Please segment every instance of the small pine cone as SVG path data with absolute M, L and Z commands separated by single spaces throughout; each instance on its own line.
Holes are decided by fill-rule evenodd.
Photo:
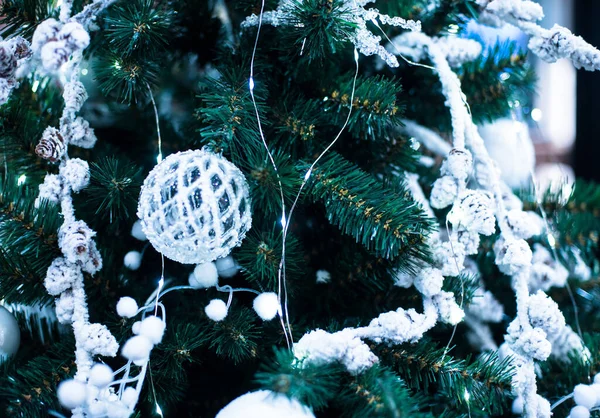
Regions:
M 63 157 L 66 151 L 66 144 L 64 138 L 56 128 L 52 127 L 47 127 L 43 133 L 42 137 L 35 149 L 37 155 L 52 162 L 57 162 Z
M 67 138 L 71 144 L 79 147 L 88 149 L 93 148 L 97 140 L 93 128 L 89 127 L 89 122 L 81 117 L 77 117 L 71 124 L 65 124 L 62 128 L 62 133 Z
M 8 79 L 13 78 L 16 72 L 17 66 L 17 59 L 10 46 L 9 42 L 2 42 L 0 45 L 0 78 Z
M 39 201 L 44 200 L 54 203 L 58 203 L 60 199 L 62 190 L 62 184 L 61 180 L 59 176 L 54 174 L 47 174 L 44 179 L 43 183 L 39 185 L 39 194 L 36 200 L 36 208 L 39 207 Z
M 80 110 L 83 104 L 88 97 L 87 91 L 83 85 L 80 81 L 71 81 L 65 84 L 63 95 L 64 100 L 65 104 L 65 108 L 70 110 L 76 112 Z
M 450 176 L 442 176 L 434 182 L 430 197 L 430 201 L 432 208 L 441 209 L 446 207 L 453 203 L 458 193 L 458 185 L 456 179 Z
M 60 174 L 64 180 L 71 188 L 76 193 L 80 191 L 89 184 L 90 177 L 89 166 L 87 162 L 78 158 L 70 159 L 60 168 Z
M 101 269 L 103 265 L 102 258 L 100 254 L 94 241 L 90 241 L 90 244 L 88 253 L 88 257 L 82 266 L 83 271 L 93 275 Z
M 492 197 L 489 193 L 478 190 L 467 190 L 462 193 L 457 202 L 453 207 L 447 218 L 455 227 L 462 227 L 469 231 L 476 232 L 488 236 L 495 232 L 494 202 Z
M 10 39 L 13 50 L 15 56 L 17 60 L 27 59 L 31 57 L 33 53 L 30 43 L 24 38 L 20 36 L 15 37 Z
M 58 39 L 66 42 L 67 48 L 73 52 L 77 50 L 83 50 L 89 45 L 90 39 L 88 32 L 86 31 L 80 23 L 73 21 L 65 24 L 61 29 L 58 34 Z
M 43 46 L 50 41 L 56 40 L 58 33 L 60 29 L 60 23 L 56 20 L 51 18 L 44 21 L 38 25 L 34 33 L 32 38 L 31 47 L 34 53 L 40 54 Z
M 71 54 L 71 52 L 64 41 L 52 41 L 45 44 L 42 48 L 41 53 L 41 57 L 42 63 L 45 69 L 49 71 L 56 71 L 64 64 L 68 61 Z
M 84 221 L 76 221 L 64 225 L 60 228 L 58 236 L 59 246 L 68 261 L 74 263 L 78 261 L 85 263 L 88 261 L 89 257 L 90 248 L 92 240 L 96 233 L 88 227 Z
M 111 357 L 115 356 L 118 350 L 119 346 L 114 336 L 110 332 L 105 325 L 94 323 L 86 324 L 79 332 L 82 334 L 78 335 L 78 341 L 82 341 L 82 348 L 93 355 L 111 356 Z
M 467 149 L 460 150 L 455 148 L 450 151 L 448 156 L 441 169 L 444 174 L 450 175 L 460 181 L 466 181 L 473 169 L 473 161 L 471 153 Z
M 60 294 L 71 288 L 73 284 L 81 275 L 81 271 L 79 267 L 62 257 L 54 259 L 47 271 L 46 277 L 44 283 L 48 293 L 55 296 Z
M 15 81 L 11 79 L 8 79 L 0 78 L 0 105 L 7 103 L 11 93 L 13 89 L 16 85 Z
M 72 291 L 66 291 L 60 295 L 60 297 L 55 300 L 56 308 L 56 315 L 59 323 L 64 324 L 68 324 L 72 322 L 72 318 L 74 311 L 74 297 Z

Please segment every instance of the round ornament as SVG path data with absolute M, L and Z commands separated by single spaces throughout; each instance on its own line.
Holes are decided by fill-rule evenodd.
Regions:
M 168 258 L 186 264 L 202 264 L 227 255 L 234 247 L 239 245 L 251 226 L 250 202 L 248 185 L 242 172 L 234 165 L 221 156 L 204 150 L 191 150 L 170 155 L 153 169 L 145 180 L 141 191 L 138 209 L 138 216 L 141 220 L 142 229 L 154 248 Z
M 0 305 L 0 363 L 3 358 L 16 354 L 20 344 L 20 331 L 16 318 L 4 307 Z
M 268 390 L 261 390 L 248 393 L 237 398 L 227 405 L 217 414 L 216 418 L 237 418 L 241 417 L 250 418 L 279 418 L 283 417 L 290 418 L 314 418 L 315 416 L 310 409 L 304 406 L 294 399 L 290 399 L 285 395 L 276 393 Z

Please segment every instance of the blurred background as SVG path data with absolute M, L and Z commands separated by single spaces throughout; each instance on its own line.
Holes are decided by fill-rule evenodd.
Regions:
M 596 111 L 600 94 L 600 74 L 575 69 L 567 60 L 561 60 L 554 64 L 545 63 L 530 55 L 538 77 L 537 91 L 527 104 L 514 103 L 513 126 L 508 122 L 482 128 L 482 134 L 493 154 L 495 142 L 508 138 L 510 129 L 528 137 L 518 148 L 522 152 L 512 155 L 504 155 L 498 150 L 495 157 L 505 172 L 513 171 L 516 177 L 512 179 L 513 188 L 526 177 L 528 171 L 535 166 L 535 177 L 543 188 L 548 185 L 570 184 L 575 175 L 590 180 L 600 181 L 600 165 L 595 161 L 600 152 L 600 146 L 597 141 L 600 118 Z M 545 17 L 541 24 L 548 29 L 556 23 L 569 28 L 595 46 L 600 46 L 600 27 L 597 22 L 600 15 L 600 0 L 536 0 L 544 7 Z M 515 28 L 492 29 L 484 27 L 474 27 L 473 31 L 491 45 L 498 40 L 515 41 L 525 48 L 528 40 Z M 529 138 L 533 144 L 533 149 L 528 149 Z M 535 158 L 530 157 L 530 152 L 535 152 Z

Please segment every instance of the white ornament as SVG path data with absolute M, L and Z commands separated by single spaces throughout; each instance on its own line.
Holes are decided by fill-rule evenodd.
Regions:
M 535 150 L 529 132 L 528 126 L 524 123 L 508 118 L 496 120 L 492 123 L 483 125 L 479 127 L 479 132 L 485 143 L 487 149 L 491 158 L 496 162 L 501 173 L 501 177 L 511 188 L 517 188 L 528 184 L 535 165 Z
M 530 295 L 528 304 L 529 304 L 528 312 L 531 325 L 542 329 L 549 336 L 555 335 L 561 331 L 561 329 L 565 327 L 565 319 L 557 304 L 541 290 L 536 293 L 537 294 Z
M 124 259 L 124 263 L 125 267 L 133 271 L 138 270 L 141 265 L 141 261 L 142 257 L 141 253 L 137 251 L 130 251 L 125 255 Z
M 53 203 L 58 203 L 60 200 L 62 189 L 62 185 L 61 180 L 59 176 L 54 174 L 47 174 L 44 179 L 44 182 L 39 185 L 39 193 L 38 200 L 46 200 Z M 36 207 L 39 207 L 39 203 L 36 199 Z
M 127 318 L 131 318 L 137 315 L 138 309 L 138 305 L 136 301 L 130 297 L 121 297 L 118 302 L 116 306 L 117 314 L 121 317 Z
M 68 140 L 70 144 L 83 148 L 89 149 L 93 148 L 97 140 L 93 129 L 90 127 L 89 122 L 81 117 L 76 117 L 71 123 L 65 124 L 61 127 L 61 134 Z
M 170 155 L 153 169 L 144 182 L 140 196 L 138 215 L 142 221 L 142 228 L 154 248 L 168 258 L 186 264 L 201 264 L 227 255 L 234 247 L 239 245 L 251 226 L 250 201 L 247 183 L 241 171 L 234 165 L 221 156 L 204 150 L 192 150 Z
M 589 418 L 590 416 L 590 410 L 584 406 L 578 405 L 571 409 L 569 416 L 569 418 Z
M 115 356 L 118 350 L 119 346 L 114 336 L 110 332 L 105 325 L 96 323 L 87 323 L 80 332 L 78 332 L 81 343 L 81 347 L 91 354 L 94 354 L 106 356 Z
M 489 193 L 478 190 L 465 190 L 458 198 L 452 209 L 447 215 L 447 219 L 453 226 L 462 228 L 485 235 L 491 235 L 495 230 L 494 202 L 492 197 Z
M 131 234 L 135 239 L 142 241 L 146 241 L 148 239 L 147 238 L 142 228 L 141 220 L 136 220 L 138 221 L 135 221 L 132 227 Z
M 86 385 L 79 381 L 70 379 L 64 381 L 59 384 L 57 391 L 58 398 L 62 406 L 68 409 L 73 409 L 83 405 L 86 399 Z
M 452 325 L 456 325 L 464 319 L 465 314 L 464 312 L 457 303 L 455 298 L 453 292 L 441 291 L 432 298 L 432 300 L 438 311 L 439 317 L 442 322 Z
M 209 288 L 218 285 L 218 270 L 216 264 L 212 262 L 197 265 L 194 270 L 189 277 L 189 283 L 191 287 L 198 288 Z
M 65 108 L 71 111 L 76 112 L 80 110 L 84 102 L 87 100 L 88 96 L 87 92 L 85 88 L 81 82 L 77 80 L 73 80 L 66 83 L 64 87 L 63 97 L 65 104 Z
M 226 317 L 228 312 L 228 308 L 226 304 L 222 300 L 218 299 L 213 299 L 205 308 L 205 312 L 208 317 L 212 320 L 217 322 L 222 320 Z
M 253 302 L 253 308 L 261 319 L 266 320 L 272 320 L 277 314 L 280 310 L 280 306 L 277 294 L 273 292 L 266 292 L 262 293 L 255 298 Z
M 75 300 L 72 291 L 64 291 L 55 301 L 56 315 L 59 322 L 63 324 L 68 324 L 72 323 L 73 316 L 75 304 Z
M 238 271 L 238 267 L 236 262 L 231 255 L 222 258 L 218 258 L 215 262 L 219 277 L 226 278 L 230 278 L 235 276 Z
M 91 368 L 88 382 L 92 385 L 98 388 L 102 388 L 108 386 L 112 382 L 114 378 L 113 374 L 113 370 L 108 366 L 104 364 L 97 363 Z
M 414 274 L 399 270 L 395 270 L 394 281 L 394 286 L 396 286 L 404 288 L 409 288 L 414 284 L 415 278 Z
M 132 333 L 136 335 L 139 335 L 141 327 L 141 321 L 137 321 L 133 323 L 132 328 Z
M 266 390 L 251 392 L 237 398 L 227 405 L 217 414 L 216 418 L 283 418 L 315 418 L 315 416 L 307 407 L 300 404 L 297 400 L 288 398 L 287 396 Z
M 14 316 L 3 306 L 0 306 L 0 364 L 5 357 L 15 355 L 20 345 L 20 331 L 18 323 Z
M 448 156 L 442 165 L 441 172 L 445 175 L 450 175 L 460 181 L 466 181 L 471 173 L 473 166 L 473 161 L 471 153 L 467 150 L 460 150 L 455 148 L 450 151 Z
M 90 175 L 89 166 L 87 162 L 78 158 L 71 158 L 65 162 L 65 163 L 60 169 L 60 174 L 73 191 L 77 193 L 89 185 Z
M 496 254 L 496 263 L 500 271 L 508 275 L 513 275 L 530 266 L 532 258 L 532 253 L 530 248 L 526 241 L 514 239 L 506 242 L 502 239 L 498 239 L 494 246 L 494 250 Z
M 520 239 L 528 239 L 534 236 L 540 235 L 542 233 L 544 226 L 543 220 L 540 216 L 533 212 L 527 212 L 515 209 L 508 211 L 506 216 L 506 220 L 513 233 L 514 237 Z
M 523 411 L 524 402 L 522 397 L 518 396 L 513 401 L 511 410 L 514 415 L 522 415 Z
M 149 316 L 141 321 L 141 325 L 139 331 L 139 335 L 143 336 L 147 338 L 155 345 L 160 343 L 163 337 L 165 331 L 166 325 L 162 319 L 157 316 Z
M 590 409 L 594 407 L 596 403 L 596 394 L 593 388 L 589 385 L 580 384 L 575 386 L 573 394 L 574 400 L 576 404 Z

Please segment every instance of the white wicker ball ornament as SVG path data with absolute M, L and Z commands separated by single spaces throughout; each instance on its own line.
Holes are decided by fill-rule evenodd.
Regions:
M 145 180 L 141 190 L 138 208 L 138 216 L 141 220 L 142 229 L 155 249 L 166 257 L 184 264 L 202 264 L 227 255 L 234 247 L 239 245 L 251 226 L 250 202 L 248 185 L 242 172 L 234 165 L 221 156 L 205 150 L 191 150 L 170 155 L 155 167 Z

